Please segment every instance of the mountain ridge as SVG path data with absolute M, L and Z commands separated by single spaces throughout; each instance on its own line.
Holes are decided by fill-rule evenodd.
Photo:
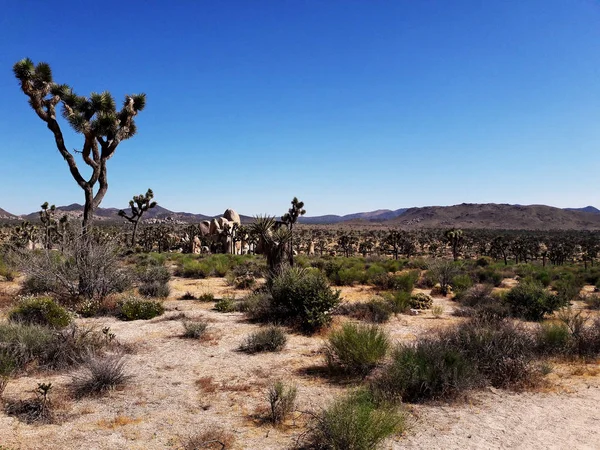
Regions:
M 519 205 L 488 203 L 482 204 L 462 203 L 458 205 L 403 208 L 393 210 L 385 209 L 341 215 L 304 216 L 299 218 L 299 223 L 309 225 L 313 224 L 331 225 L 335 224 L 397 226 L 405 228 L 440 228 L 455 227 L 459 228 L 528 229 L 600 229 L 600 210 L 592 206 L 577 208 L 559 208 L 543 205 Z M 195 223 L 211 219 L 218 216 L 171 211 L 159 205 L 145 213 L 142 221 L 155 222 L 170 222 Z M 83 210 L 83 205 L 75 203 L 57 207 L 56 216 L 64 214 L 73 219 L 81 219 Z M 95 218 L 100 221 L 111 222 L 122 222 L 118 215 L 119 208 L 97 208 Z M 18 216 L 0 208 L 0 220 L 26 220 L 34 222 L 39 220 L 39 212 L 34 212 L 26 215 Z M 254 219 L 250 216 L 240 215 L 242 222 L 247 223 Z M 127 213 L 130 208 L 124 208 Z

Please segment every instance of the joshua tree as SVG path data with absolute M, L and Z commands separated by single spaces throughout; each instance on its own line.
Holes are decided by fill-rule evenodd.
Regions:
M 458 260 L 459 251 L 463 241 L 463 231 L 459 229 L 450 229 L 445 232 L 444 235 L 448 244 L 452 247 L 452 253 L 454 261 Z
M 44 229 L 44 244 L 45 248 L 50 249 L 52 246 L 52 242 L 51 233 L 56 230 L 58 225 L 54 217 L 56 209 L 55 205 L 49 206 L 48 202 L 44 202 L 41 206 L 41 209 L 39 213 L 40 219 L 43 225 Z
M 277 227 L 277 223 L 274 217 L 262 216 L 257 216 L 254 222 L 248 226 L 248 233 L 257 237 L 257 246 L 256 251 L 265 255 L 267 260 L 267 264 L 270 270 L 271 274 L 275 273 L 280 269 L 287 257 L 286 253 L 289 251 L 289 243 L 291 239 L 291 231 L 285 227 Z
M 133 197 L 134 198 L 128 202 L 131 210 L 131 216 L 127 215 L 123 209 L 118 212 L 119 216 L 124 218 L 133 224 L 133 231 L 132 235 L 131 246 L 135 246 L 136 235 L 138 226 L 142 216 L 145 212 L 157 206 L 157 202 L 151 200 L 154 198 L 152 189 L 148 189 L 145 195 L 141 194 Z
M 145 94 L 131 95 L 126 96 L 122 109 L 117 111 L 115 102 L 110 92 L 92 93 L 89 97 L 77 96 L 67 84 L 58 84 L 53 81 L 51 68 L 47 63 L 41 62 L 36 65 L 28 57 L 13 65 L 13 73 L 20 82 L 21 89 L 29 98 L 29 103 L 40 119 L 46 123 L 48 128 L 53 134 L 58 151 L 65 160 L 74 179 L 85 194 L 83 221 L 83 233 L 87 234 L 92 221 L 94 211 L 100 204 L 108 189 L 106 163 L 113 155 L 118 145 L 135 134 L 136 130 L 134 118 L 144 108 L 146 100 Z M 56 106 L 62 102 L 62 114 L 76 133 L 83 135 L 83 145 L 80 150 L 73 150 L 74 153 L 80 153 L 83 160 L 92 170 L 90 178 L 86 180 L 81 174 L 74 156 L 67 148 L 61 128 L 57 120 Z M 98 191 L 94 194 L 95 183 L 99 184 Z
M 288 227 L 290 232 L 289 253 L 289 261 L 291 267 L 294 263 L 293 256 L 293 226 L 297 221 L 299 217 L 307 213 L 304 207 L 304 202 L 298 200 L 295 196 L 291 202 L 292 206 L 288 211 L 288 213 L 284 214 L 281 219 Z

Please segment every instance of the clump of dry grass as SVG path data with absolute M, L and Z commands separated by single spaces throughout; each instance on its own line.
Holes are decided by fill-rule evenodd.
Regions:
M 126 384 L 133 376 L 126 374 L 125 367 L 125 361 L 122 355 L 110 355 L 102 357 L 96 356 L 91 356 L 84 362 L 82 371 L 73 376 L 71 384 L 71 389 L 75 396 L 79 397 L 95 395 L 98 395 L 122 385 Z
M 226 431 L 222 428 L 217 426 L 212 426 L 203 430 L 192 436 L 188 437 L 183 445 L 184 450 L 224 450 L 231 449 L 235 442 L 235 438 L 232 433 Z

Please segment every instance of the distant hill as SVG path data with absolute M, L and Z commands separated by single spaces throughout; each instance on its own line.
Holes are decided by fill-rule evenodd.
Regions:
M 565 210 L 570 211 L 576 211 L 587 212 L 596 214 L 600 214 L 600 210 L 592 206 L 585 206 L 587 207 L 579 208 L 564 208 Z
M 342 216 L 336 215 L 329 215 L 309 217 L 300 217 L 298 221 L 299 223 L 308 224 L 332 224 L 354 220 L 360 220 L 374 222 L 384 221 L 395 218 L 404 213 L 408 209 L 404 208 L 403 209 L 393 210 L 389 210 L 387 209 L 368 212 L 355 213 Z
M 328 215 L 298 218 L 301 224 L 329 224 L 366 225 L 409 228 L 449 228 L 528 229 L 540 230 L 563 229 L 600 230 L 600 210 L 592 206 L 581 208 L 558 208 L 542 205 L 474 204 L 464 204 L 449 206 L 434 206 L 392 210 L 387 209 L 343 215 Z M 159 205 L 143 215 L 143 221 L 162 221 L 186 223 L 196 223 L 206 220 L 210 220 L 213 216 L 183 212 L 174 212 Z M 118 223 L 123 221 L 118 215 L 119 208 L 99 208 L 95 213 L 95 220 Z M 57 217 L 66 214 L 73 220 L 81 220 L 83 213 L 83 205 L 75 204 L 57 207 Z M 27 220 L 35 223 L 39 221 L 39 213 L 35 212 L 22 216 L 17 216 L 0 208 L 0 220 Z M 253 216 L 239 215 L 243 223 L 253 222 Z
M 410 208 L 398 217 L 384 223 L 388 225 L 409 228 L 446 228 L 455 227 L 459 228 L 510 229 L 557 230 L 577 229 L 582 230 L 600 230 L 600 214 L 592 212 L 577 210 L 570 210 L 541 205 L 478 204 L 461 204 L 447 207 L 434 206 L 419 208 Z
M 19 218 L 17 216 L 10 213 L 1 208 L 0 209 L 0 219 L 5 220 L 14 220 Z

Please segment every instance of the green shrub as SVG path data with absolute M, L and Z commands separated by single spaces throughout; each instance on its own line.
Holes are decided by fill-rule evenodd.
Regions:
M 399 275 L 388 273 L 377 275 L 373 280 L 373 284 L 378 288 L 382 290 L 392 290 L 397 291 L 412 292 L 415 284 L 419 277 L 419 271 L 415 270 Z
M 208 326 L 207 322 L 201 321 L 195 321 L 183 320 L 182 324 L 184 328 L 184 332 L 183 337 L 188 338 L 195 339 L 199 339 L 205 336 Z
M 580 292 L 584 284 L 583 279 L 575 277 L 570 274 L 566 274 L 559 279 L 554 281 L 552 285 L 556 292 L 557 297 L 561 299 L 562 303 L 565 305 L 569 304 L 570 302 L 579 298 Z
M 315 419 L 310 438 L 309 448 L 325 448 L 335 450 L 370 450 L 378 447 L 387 437 L 403 431 L 405 424 L 405 416 L 388 407 L 377 407 L 368 391 L 359 390 L 339 399 L 318 415 Z
M 377 326 L 363 326 L 350 323 L 345 323 L 341 329 L 332 331 L 328 338 L 328 342 L 325 348 L 325 356 L 328 367 L 333 371 L 355 376 L 365 376 L 380 363 L 385 356 L 389 347 L 389 339 L 386 333 Z
M 422 293 L 418 293 L 411 296 L 409 304 L 411 309 L 430 309 L 433 304 L 433 300 L 429 295 Z
M 252 320 L 269 322 L 272 317 L 273 312 L 272 309 L 272 298 L 268 292 L 262 291 L 257 291 L 246 296 L 239 304 L 237 310 L 244 313 Z
M 270 326 L 249 335 L 240 347 L 240 350 L 248 353 L 271 352 L 281 351 L 285 346 L 287 339 L 286 335 L 282 328 L 275 326 Z
M 419 402 L 431 399 L 451 398 L 462 391 L 473 386 L 476 375 L 475 367 L 455 349 L 438 340 L 431 340 L 423 339 L 412 345 L 403 345 L 396 348 L 393 353 L 392 360 L 371 383 L 371 389 L 378 400 L 394 402 L 402 401 L 409 402 Z
M 460 302 L 461 305 L 469 307 L 474 307 L 478 306 L 482 304 L 487 304 L 496 300 L 492 298 L 492 286 L 488 284 L 478 284 L 471 287 L 462 292 L 458 293 L 455 298 L 456 301 Z
M 502 282 L 503 278 L 503 274 L 499 272 L 493 267 L 483 267 L 485 268 L 480 268 L 476 271 L 475 275 L 478 283 L 485 284 L 490 284 L 496 287 L 500 286 Z
M 294 411 L 297 397 L 297 388 L 292 385 L 287 385 L 280 381 L 277 381 L 268 388 L 267 397 L 270 407 L 270 421 L 274 424 L 278 424 L 284 422 L 289 415 Z
M 450 284 L 454 293 L 457 295 L 465 291 L 473 286 L 473 282 L 470 276 L 466 274 L 461 274 L 452 278 L 452 280 Z
M 505 294 L 504 300 L 509 305 L 512 315 L 527 320 L 538 321 L 543 319 L 544 315 L 552 312 L 565 305 L 565 299 L 546 291 L 542 285 L 536 282 L 521 282 Z
M 164 308 L 161 302 L 157 301 L 145 300 L 132 296 L 118 302 L 117 307 L 117 317 L 124 321 L 141 320 L 148 320 L 163 314 L 164 312 Z
M 539 330 L 537 338 L 537 351 L 543 355 L 575 357 L 580 356 L 584 357 L 589 356 L 594 357 L 600 355 L 600 319 L 592 320 L 588 317 L 584 316 L 581 311 L 575 311 L 569 308 L 565 308 L 557 314 L 558 321 L 546 322 L 542 324 Z
M 113 339 L 109 339 L 107 334 L 101 333 L 90 328 L 81 328 L 73 326 L 59 331 L 53 330 L 47 327 L 38 325 L 7 322 L 9 323 L 0 323 L 0 370 L 6 375 L 14 372 L 18 372 L 31 363 L 36 362 L 39 367 L 45 369 L 63 369 L 81 363 L 91 354 L 97 352 L 106 347 L 118 345 Z
M 584 302 L 587 306 L 589 309 L 596 310 L 600 310 L 600 294 L 596 293 L 592 293 L 594 294 L 589 294 L 584 297 Z
M 234 298 L 225 296 L 227 297 L 224 297 L 220 300 L 215 303 L 214 308 L 217 311 L 223 313 L 235 312 L 237 308 L 236 307 L 236 303 L 234 299 Z
M 302 329 L 309 332 L 313 332 L 328 324 L 331 319 L 331 310 L 340 303 L 340 292 L 332 290 L 325 275 L 318 270 L 297 268 L 293 267 L 284 269 L 269 281 L 269 290 L 272 297 L 273 312 L 285 321 L 295 320 Z
M 197 300 L 201 302 L 211 302 L 215 301 L 215 299 L 214 294 L 207 292 L 198 296 Z
M 411 296 L 410 292 L 402 291 L 395 291 L 391 293 L 384 293 L 383 298 L 384 296 L 385 301 L 390 305 L 391 309 L 394 314 L 398 314 L 403 313 L 410 309 L 411 305 Z
M 51 297 L 32 297 L 28 296 L 22 298 L 17 306 L 9 312 L 8 317 L 10 321 L 17 322 L 21 322 L 29 324 L 35 324 L 47 326 L 54 328 L 63 328 L 70 324 L 72 319 L 68 311 L 59 305 Z
M 563 353 L 568 349 L 570 342 L 570 335 L 569 330 L 566 325 L 562 322 L 549 321 L 541 324 L 538 336 L 538 350 L 540 353 L 553 355 Z

